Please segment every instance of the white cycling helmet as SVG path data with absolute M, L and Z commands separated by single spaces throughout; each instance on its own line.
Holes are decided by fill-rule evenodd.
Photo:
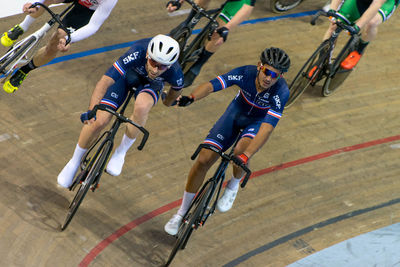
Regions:
M 175 63 L 178 59 L 180 50 L 178 42 L 174 39 L 170 37 L 165 35 L 159 34 L 151 39 L 147 50 L 150 57 L 154 60 L 164 65 L 171 65 Z

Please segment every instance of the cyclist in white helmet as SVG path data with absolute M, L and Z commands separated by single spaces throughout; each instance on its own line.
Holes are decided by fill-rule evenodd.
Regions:
M 170 106 L 180 94 L 183 84 L 183 73 L 177 60 L 179 56 L 179 44 L 169 36 L 159 34 L 153 38 L 143 39 L 134 43 L 129 50 L 110 67 L 97 84 L 92 95 L 88 111 L 81 114 L 81 120 L 85 124 L 82 129 L 74 152 L 72 157 L 58 176 L 58 184 L 66 189 L 70 186 L 79 166 L 81 158 L 106 125 L 110 122 L 112 115 L 107 112 L 99 110 L 95 118 L 89 119 L 88 115 L 95 105 L 100 104 L 116 110 L 123 104 L 130 89 L 135 88 L 135 103 L 133 113 L 130 119 L 143 127 L 147 120 L 150 110 L 158 101 L 166 81 L 171 85 L 163 101 L 166 106 Z M 127 123 L 127 128 L 120 144 L 114 152 L 106 168 L 109 174 L 116 176 L 121 173 L 126 153 L 135 141 L 138 134 L 138 129 Z

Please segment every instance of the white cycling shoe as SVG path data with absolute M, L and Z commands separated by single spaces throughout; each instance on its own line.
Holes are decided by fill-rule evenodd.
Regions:
M 231 209 L 234 201 L 236 197 L 239 187 L 235 190 L 232 190 L 228 188 L 225 188 L 225 190 L 221 198 L 218 200 L 217 205 L 217 209 L 221 212 L 226 212 Z
M 114 153 L 108 163 L 106 168 L 106 172 L 111 175 L 114 176 L 118 176 L 121 174 L 123 165 L 124 165 L 124 161 L 125 155 L 122 155 L 114 152 Z
M 164 229 L 168 234 L 172 235 L 176 235 L 178 232 L 180 226 L 182 222 L 183 217 L 181 215 L 175 214 L 167 223 L 164 227 Z
M 57 178 L 57 181 L 60 186 L 65 188 L 69 188 L 71 185 L 77 171 L 78 171 L 79 165 L 79 161 L 77 165 L 70 160 L 65 166 L 59 174 Z

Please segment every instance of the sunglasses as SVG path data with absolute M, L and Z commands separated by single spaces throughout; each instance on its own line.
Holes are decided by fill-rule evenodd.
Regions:
M 159 63 L 151 58 L 149 57 L 148 56 L 148 61 L 150 65 L 154 68 L 157 67 L 159 71 L 160 70 L 164 70 L 170 67 L 168 66 L 170 65 L 166 65 Z
M 269 76 L 274 79 L 278 78 L 280 77 L 280 73 L 277 73 L 266 68 L 267 67 L 262 65 L 261 67 L 261 71 L 267 76 Z

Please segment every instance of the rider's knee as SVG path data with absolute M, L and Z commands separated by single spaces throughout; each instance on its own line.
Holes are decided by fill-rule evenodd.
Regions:
M 197 161 L 198 167 L 201 168 L 210 168 L 213 163 L 213 159 L 209 153 L 201 153 L 205 150 L 202 150 L 199 154 Z
M 146 117 L 148 114 L 149 110 L 149 106 L 143 103 L 136 103 L 135 101 L 134 116 L 135 117 Z
M 94 123 L 91 124 L 92 127 L 95 132 L 96 132 L 100 131 L 106 127 L 110 120 L 107 116 L 101 116 L 98 115 Z

